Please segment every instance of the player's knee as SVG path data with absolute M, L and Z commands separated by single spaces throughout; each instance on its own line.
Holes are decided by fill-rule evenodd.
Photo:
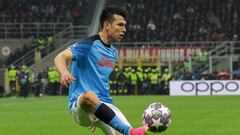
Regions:
M 99 100 L 97 96 L 94 92 L 90 91 L 86 91 L 82 94 L 81 98 L 85 101 L 93 102 Z
M 100 103 L 100 101 L 97 96 L 96 94 L 91 91 L 85 91 L 81 96 L 79 102 L 80 105 L 82 109 L 85 109 L 83 110 L 89 113 L 91 112 L 96 108 L 94 107 Z

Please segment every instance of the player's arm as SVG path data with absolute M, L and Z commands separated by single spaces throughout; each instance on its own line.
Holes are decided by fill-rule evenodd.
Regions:
M 70 73 L 67 67 L 67 62 L 72 59 L 73 55 L 70 49 L 67 49 L 63 51 L 56 56 L 54 60 L 55 65 L 61 76 L 61 84 L 64 86 L 68 86 L 71 82 L 75 80 L 75 79 Z

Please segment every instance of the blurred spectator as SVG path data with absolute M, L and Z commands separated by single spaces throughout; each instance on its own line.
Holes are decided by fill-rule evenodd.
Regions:
M 130 90 L 129 94 L 133 95 L 137 94 L 137 74 L 134 68 L 133 68 L 129 71 L 130 77 Z
M 127 80 L 126 76 L 125 76 L 123 71 L 120 69 L 119 70 L 119 74 L 117 79 L 118 87 L 119 87 L 118 90 L 118 94 L 121 94 L 126 95 L 127 93 L 127 85 L 126 84 Z
M 10 88 L 10 93 L 11 95 L 15 95 L 16 93 L 16 84 L 17 72 L 18 72 L 14 65 L 12 65 L 8 72 Z
M 222 80 L 226 80 L 230 79 L 230 73 L 225 71 L 222 71 L 218 72 L 216 76 L 218 78 L 216 79 Z
M 0 85 L 0 97 L 4 97 L 5 95 L 5 91 L 4 86 Z
M 53 95 L 56 95 L 59 94 L 57 95 L 61 94 L 60 91 L 60 77 L 59 73 L 56 68 L 55 66 L 51 67 L 53 68 L 54 82 L 54 87 L 53 88 L 54 92 L 53 90 Z
M 138 67 L 137 70 L 136 75 L 137 73 L 137 88 L 138 92 L 140 95 L 143 94 L 143 71 L 141 67 Z
M 184 76 L 184 72 L 182 68 L 175 70 L 177 71 L 175 76 L 175 80 L 183 80 Z
M 156 26 L 153 19 L 150 19 L 147 26 L 147 29 L 149 29 L 153 31 L 156 30 Z
M 151 91 L 150 76 L 150 69 L 148 68 L 146 68 L 142 71 L 144 71 L 143 74 L 143 90 L 142 94 L 152 94 L 150 93 Z
M 194 80 L 194 78 L 192 73 L 188 71 L 185 71 L 183 76 L 183 80 Z
M 20 87 L 20 91 L 19 96 L 22 97 L 27 98 L 29 91 L 28 85 L 29 83 L 29 75 L 27 70 L 28 70 L 26 66 L 24 64 L 21 68 L 20 72 L 19 70 L 18 79 Z
M 162 75 L 162 80 L 163 88 L 161 94 L 168 94 L 169 92 L 169 82 L 171 79 L 171 74 L 169 73 L 169 69 L 166 68 L 164 71 L 164 73 Z
M 150 76 L 151 91 L 152 94 L 161 94 L 161 90 L 159 90 L 159 80 L 160 80 L 158 71 L 157 70 L 153 68 L 151 71 Z
M 202 73 L 198 70 L 200 69 L 195 69 L 193 73 L 193 79 L 196 80 L 201 80 L 202 76 Z
M 48 88 L 46 92 L 47 94 L 54 95 L 55 91 L 54 87 L 55 79 L 54 71 L 52 67 L 49 67 L 48 72 Z
M 36 97 L 40 96 L 41 90 L 41 79 L 40 81 L 41 77 L 41 76 L 40 72 L 38 75 L 35 68 L 33 68 L 30 75 L 31 75 L 31 78 L 32 82 L 31 80 L 32 85 L 31 86 L 35 97 Z

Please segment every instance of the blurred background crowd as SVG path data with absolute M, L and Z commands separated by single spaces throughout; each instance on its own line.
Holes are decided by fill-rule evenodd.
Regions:
M 239 17 L 239 9 L 240 3 L 236 0 L 181 0 L 153 0 L 149 1 L 139 0 L 128 0 L 114 1 L 108 0 L 106 4 L 120 6 L 126 9 L 128 16 L 127 20 L 128 22 L 127 28 L 128 32 L 125 41 L 132 42 L 139 42 L 143 41 L 147 42 L 154 41 L 210 41 L 237 40 L 240 32 Z M 1 11 L 0 16 L 0 22 L 5 23 L 13 22 L 18 23 L 27 23 L 66 22 L 74 23 L 72 25 L 85 25 L 90 23 L 94 8 L 94 3 L 98 2 L 95 0 L 70 0 L 66 1 L 62 0 L 44 0 L 40 1 L 28 0 L 18 0 L 14 1 L 8 0 L 0 0 L 1 3 L 0 8 Z
M 199 69 L 208 64 L 213 51 L 208 48 L 212 42 L 220 45 L 224 42 L 229 41 L 232 43 L 234 48 L 239 48 L 240 22 L 240 2 L 236 0 L 150 0 L 146 1 L 142 0 L 124 0 L 118 1 L 110 0 L 106 0 L 104 5 L 116 5 L 126 9 L 128 14 L 127 21 L 127 31 L 126 36 L 122 42 L 133 48 L 136 42 L 143 42 L 139 48 L 145 45 L 152 48 L 151 43 L 155 42 L 160 43 L 156 47 L 161 48 L 163 43 L 170 42 L 174 45 L 182 42 L 188 44 L 191 42 L 197 42 L 197 45 L 207 42 L 204 46 L 203 50 L 194 56 L 191 57 L 191 61 L 187 59 L 173 64 L 171 68 L 167 63 L 160 66 L 149 66 L 145 65 L 137 66 L 118 65 L 110 77 L 111 93 L 124 95 L 135 94 L 169 94 L 169 80 L 204 80 L 227 79 L 240 79 L 240 65 L 237 59 L 231 70 L 229 69 L 215 70 L 211 72 Z M 59 75 L 54 67 L 50 65 L 40 70 L 35 65 L 42 63 L 44 58 L 57 51 L 61 43 L 69 45 L 68 40 L 76 41 L 77 39 L 66 37 L 59 39 L 59 33 L 64 32 L 69 29 L 74 30 L 69 32 L 74 35 L 78 35 L 75 30 L 79 26 L 86 26 L 88 27 L 98 21 L 95 17 L 100 6 L 103 1 L 91 0 L 43 0 L 39 1 L 31 0 L 0 0 L 0 36 L 1 40 L 15 39 L 20 41 L 27 38 L 28 42 L 21 45 L 21 47 L 15 46 L 16 49 L 9 54 L 5 59 L 0 59 L 0 68 L 8 69 L 8 73 L 10 85 L 10 91 L 9 95 L 17 95 L 26 97 L 30 91 L 36 96 L 43 94 L 56 95 L 67 94 L 67 89 L 60 87 L 59 82 Z M 198 68 L 188 68 L 193 67 L 194 63 L 198 64 Z M 21 62 L 16 63 L 17 58 L 22 58 Z M 234 50 L 233 53 L 237 54 L 240 50 Z M 24 28 L 31 25 L 31 29 Z M 2 96 L 4 91 L 1 85 Z M 26 64 L 25 58 L 29 59 Z M 44 29 L 41 29 L 44 23 Z M 180 46 L 172 46 L 175 48 Z M 55 27 L 60 28 L 56 30 Z

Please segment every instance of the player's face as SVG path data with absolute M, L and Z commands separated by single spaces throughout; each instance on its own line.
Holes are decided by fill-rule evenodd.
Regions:
M 122 40 L 126 32 L 126 20 L 124 19 L 125 18 L 119 15 L 114 15 L 114 20 L 111 22 L 109 22 L 108 32 L 108 36 L 112 38 L 113 40 L 120 41 Z

